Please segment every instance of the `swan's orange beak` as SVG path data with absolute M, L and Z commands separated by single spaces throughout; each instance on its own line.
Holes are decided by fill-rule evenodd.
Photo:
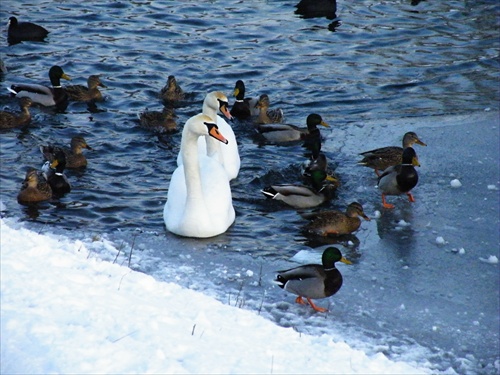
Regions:
M 232 120 L 233 118 L 228 109 L 228 108 L 227 104 L 224 104 L 220 106 L 220 110 L 224 115 L 227 119 Z
M 220 133 L 216 124 L 212 123 L 205 122 L 206 127 L 207 126 L 210 137 L 211 136 L 225 144 L 228 144 L 228 140 Z

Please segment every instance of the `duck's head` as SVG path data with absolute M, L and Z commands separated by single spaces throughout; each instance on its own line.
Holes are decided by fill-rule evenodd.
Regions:
M 96 88 L 99 86 L 104 88 L 108 87 L 102 83 L 99 75 L 90 75 L 87 81 L 89 89 L 90 88 Z
M 243 100 L 245 96 L 245 86 L 243 81 L 241 80 L 237 80 L 235 86 L 233 93 L 237 100 Z
M 402 159 L 402 164 L 417 166 L 419 167 L 420 165 L 417 155 L 415 151 L 412 147 L 407 147 L 403 150 Z
M 169 90 L 176 90 L 174 89 L 178 86 L 177 85 L 176 79 L 174 75 L 169 75 L 167 81 L 167 86 Z
M 29 108 L 33 103 L 31 99 L 27 97 L 22 97 L 21 99 L 20 97 L 19 103 L 21 108 Z
M 32 168 L 30 168 L 26 173 L 25 180 L 24 178 L 23 184 L 26 184 L 27 186 L 34 187 L 37 185 L 38 181 L 38 172 L 36 169 Z
M 415 132 L 406 132 L 403 138 L 403 146 L 405 147 L 409 147 L 413 145 L 414 144 L 418 144 L 422 146 L 428 146 L 422 141 L 421 141 Z
M 371 220 L 364 212 L 363 208 L 361 204 L 357 202 L 351 202 L 347 208 L 347 215 L 351 217 L 362 216 L 365 220 L 369 221 Z
M 8 27 L 17 27 L 18 23 L 18 21 L 16 17 L 12 16 L 11 18 L 10 16 L 8 23 Z
M 80 149 L 85 148 L 91 150 L 93 149 L 89 146 L 83 136 L 76 136 L 71 139 L 71 148 L 74 149 Z
M 259 100 L 256 102 L 255 107 L 255 108 L 264 109 L 269 108 L 270 104 L 270 102 L 269 98 L 267 94 L 262 94 L 261 96 L 260 94 Z
M 324 250 L 322 257 L 322 263 L 325 270 L 335 268 L 335 263 L 339 261 L 344 263 L 347 264 L 352 264 L 350 261 L 343 257 L 339 249 L 335 247 L 329 247 Z
M 308 116 L 306 121 L 308 130 L 310 131 L 316 129 L 318 125 L 324 126 L 325 127 L 329 127 L 329 125 L 325 122 L 324 122 L 322 118 L 319 114 L 315 114 L 313 113 Z
M 53 66 L 49 71 L 49 77 L 51 82 L 53 86 L 60 86 L 60 79 L 71 80 L 71 79 L 68 75 L 64 73 L 63 69 L 59 66 Z
M 50 168 L 55 170 L 57 174 L 58 173 L 63 173 L 64 170 L 66 166 L 66 157 L 63 151 L 59 149 L 55 152 L 52 162 L 50 164 Z

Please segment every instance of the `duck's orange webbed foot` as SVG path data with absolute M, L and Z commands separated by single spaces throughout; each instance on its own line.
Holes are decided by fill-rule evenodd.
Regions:
M 412 194 L 408 192 L 409 193 L 406 193 L 410 202 L 415 202 L 415 199 Z
M 325 308 L 320 307 L 316 305 L 315 305 L 311 299 L 309 298 L 307 298 L 307 300 L 313 309 L 319 312 L 324 312 L 329 311 Z
M 297 303 L 302 305 L 306 304 L 304 300 L 303 300 L 301 296 L 298 296 L 295 301 Z
M 393 209 L 395 206 L 392 204 L 387 203 L 385 198 L 385 194 L 382 194 L 382 203 L 384 208 Z

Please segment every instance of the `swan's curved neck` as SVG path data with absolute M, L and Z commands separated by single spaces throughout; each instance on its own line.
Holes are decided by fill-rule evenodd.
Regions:
M 207 149 L 207 155 L 210 157 L 216 156 L 219 160 L 219 162 L 222 162 L 222 157 L 220 152 L 221 148 L 220 142 L 213 138 L 209 136 L 205 136 Z M 203 114 L 211 118 L 214 123 L 217 123 L 217 113 L 218 109 L 212 106 L 205 100 L 203 104 L 202 111 Z
M 194 200 L 202 198 L 201 180 L 200 169 L 198 161 L 198 152 L 197 141 L 199 136 L 185 127 L 183 131 L 180 150 L 183 162 L 185 179 L 186 183 L 187 197 L 188 200 Z

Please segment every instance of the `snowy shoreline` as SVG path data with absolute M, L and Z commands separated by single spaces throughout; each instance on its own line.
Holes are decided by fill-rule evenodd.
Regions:
M 160 282 L 150 276 L 90 255 L 95 250 L 115 255 L 118 250 L 106 242 L 72 240 L 63 236 L 37 233 L 12 219 L 1 219 L 1 328 L 2 374 L 29 373 L 261 373 L 415 374 L 432 372 L 422 364 L 391 361 L 381 353 L 369 355 L 342 342 L 334 342 L 328 335 L 312 336 L 301 334 L 290 328 L 282 328 L 252 312 L 223 304 L 215 299 L 172 283 Z

